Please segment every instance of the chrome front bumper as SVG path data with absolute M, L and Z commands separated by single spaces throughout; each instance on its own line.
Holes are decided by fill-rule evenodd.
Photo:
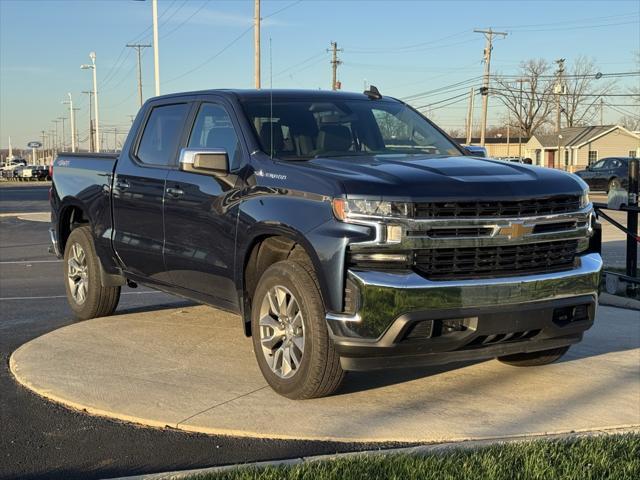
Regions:
M 328 313 L 326 318 L 334 338 L 343 337 L 373 341 L 380 339 L 399 317 L 417 312 L 437 311 L 454 314 L 461 311 L 481 310 L 485 312 L 510 306 L 517 311 L 517 306 L 542 302 L 547 303 L 577 297 L 589 297 L 597 301 L 603 262 L 599 254 L 592 253 L 578 256 L 579 264 L 572 270 L 543 274 L 497 278 L 451 281 L 430 281 L 412 272 L 397 273 L 359 270 L 348 270 L 348 276 L 360 291 L 357 313 L 350 315 Z

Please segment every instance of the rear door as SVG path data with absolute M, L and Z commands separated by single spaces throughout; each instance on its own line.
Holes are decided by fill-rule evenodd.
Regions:
M 224 149 L 228 154 L 231 173 L 227 175 L 209 175 L 172 169 L 167 178 L 164 210 L 165 214 L 165 262 L 174 285 L 195 292 L 208 301 L 235 311 L 238 306 L 233 274 L 234 269 L 236 225 L 238 210 L 236 201 L 242 182 L 238 172 L 246 162 L 248 155 L 231 106 L 222 101 L 206 101 L 197 106 L 197 114 L 186 145 L 191 149 Z
M 157 102 L 149 110 L 137 137 L 128 152 L 123 152 L 117 164 L 113 184 L 113 209 L 114 225 L 113 244 L 116 252 L 125 265 L 125 270 L 137 276 L 163 283 L 168 283 L 163 257 L 164 235 L 163 202 L 166 178 L 171 167 L 175 165 L 192 104 L 188 102 L 176 102 L 170 103 Z

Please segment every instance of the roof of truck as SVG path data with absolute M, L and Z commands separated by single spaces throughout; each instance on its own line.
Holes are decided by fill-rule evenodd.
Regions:
M 369 98 L 363 93 L 326 90 L 298 89 L 263 89 L 259 90 L 253 89 L 211 89 L 205 90 L 178 93 L 166 95 L 163 97 L 169 97 L 193 95 L 214 94 L 233 95 L 241 100 L 262 99 L 269 99 L 272 95 L 274 99 L 297 99 L 316 98 L 320 97 L 328 99 L 365 99 Z M 392 97 L 385 97 L 389 99 Z

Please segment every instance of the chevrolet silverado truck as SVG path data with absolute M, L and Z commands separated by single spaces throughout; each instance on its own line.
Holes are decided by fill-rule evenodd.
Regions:
M 215 90 L 167 95 L 148 100 L 139 112 L 120 154 L 59 154 L 53 165 L 51 236 L 54 253 L 65 261 L 64 281 L 70 307 L 79 319 L 111 315 L 117 307 L 122 285 L 144 285 L 238 314 L 240 331 L 251 337 L 258 366 L 272 389 L 294 400 L 325 396 L 337 390 L 347 372 L 494 358 L 516 366 L 544 365 L 560 358 L 594 322 L 602 266 L 595 218 L 585 182 L 563 171 L 473 157 L 415 109 L 372 88 L 363 94 L 319 91 Z

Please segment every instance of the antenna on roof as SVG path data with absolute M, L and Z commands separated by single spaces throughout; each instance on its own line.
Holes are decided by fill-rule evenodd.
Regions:
M 378 100 L 382 98 L 382 96 L 379 91 L 374 85 L 370 85 L 368 89 L 363 92 L 368 98 L 374 100 Z
M 270 80 L 270 157 L 273 161 L 273 122 L 273 78 L 272 71 L 273 73 L 272 66 L 272 39 L 270 35 L 269 40 L 269 58 Z

